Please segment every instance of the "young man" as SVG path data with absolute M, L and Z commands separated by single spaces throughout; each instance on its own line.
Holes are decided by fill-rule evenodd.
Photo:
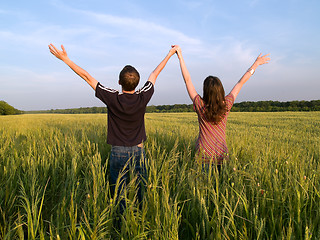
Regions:
M 154 93 L 154 85 L 158 76 L 170 58 L 176 51 L 176 47 L 173 45 L 168 54 L 158 66 L 154 70 L 150 75 L 148 80 L 140 90 L 135 90 L 139 82 L 140 78 L 138 71 L 133 67 L 128 65 L 124 67 L 119 76 L 119 83 L 122 88 L 122 92 L 102 86 L 99 82 L 83 69 L 70 60 L 64 47 L 61 45 L 62 51 L 57 49 L 52 43 L 49 47 L 51 53 L 56 57 L 65 63 L 77 74 L 82 78 L 95 90 L 95 94 L 101 101 L 105 103 L 108 109 L 108 122 L 107 143 L 112 145 L 109 163 L 110 163 L 110 180 L 112 185 L 115 186 L 119 174 L 127 164 L 133 164 L 127 160 L 134 160 L 135 169 L 139 177 L 143 172 L 144 167 L 140 165 L 144 157 L 144 152 L 143 143 L 146 139 L 144 117 L 146 106 Z M 120 181 L 119 191 L 122 187 L 128 178 L 127 173 Z M 138 196 L 140 203 L 142 199 L 141 189 L 139 186 L 138 191 Z

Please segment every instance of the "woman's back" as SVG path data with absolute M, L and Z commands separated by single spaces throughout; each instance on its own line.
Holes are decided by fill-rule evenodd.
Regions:
M 223 117 L 219 123 L 215 123 L 207 119 L 205 112 L 205 103 L 198 94 L 195 98 L 193 102 L 194 108 L 198 116 L 199 128 L 199 135 L 196 144 L 196 149 L 203 163 L 209 162 L 213 159 L 217 164 L 221 164 L 223 160 L 228 157 L 228 150 L 226 142 L 225 132 L 226 128 L 227 118 L 230 111 L 234 102 L 234 98 L 232 94 L 230 94 L 225 97 L 226 106 L 227 110 Z

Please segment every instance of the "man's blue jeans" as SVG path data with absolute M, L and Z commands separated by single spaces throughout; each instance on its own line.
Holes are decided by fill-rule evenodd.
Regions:
M 110 158 L 109 163 L 110 161 L 110 181 L 114 191 L 116 184 L 119 175 L 121 175 L 119 187 L 117 192 L 118 196 L 120 195 L 122 190 L 130 180 L 129 177 L 130 174 L 129 169 L 133 166 L 138 178 L 137 179 L 138 184 L 139 182 L 138 188 L 138 192 L 137 196 L 140 204 L 142 201 L 141 179 L 145 174 L 145 166 L 144 162 L 145 156 L 144 148 L 136 146 L 129 147 L 119 146 L 112 146 L 111 151 Z M 123 199 L 120 203 L 121 207 L 121 212 L 125 209 L 125 202 Z

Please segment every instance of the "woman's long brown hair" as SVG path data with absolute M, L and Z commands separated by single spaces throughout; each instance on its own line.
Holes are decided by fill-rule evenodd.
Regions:
M 209 76 L 204 80 L 203 89 L 203 99 L 205 106 L 204 113 L 209 122 L 213 122 L 217 124 L 222 120 L 227 110 L 225 100 L 225 92 L 222 84 L 219 78 L 217 77 Z

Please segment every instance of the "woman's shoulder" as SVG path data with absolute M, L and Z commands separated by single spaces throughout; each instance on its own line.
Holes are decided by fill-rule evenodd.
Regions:
M 203 108 L 205 107 L 205 103 L 201 96 L 199 94 L 194 98 L 193 103 L 193 105 L 198 106 L 200 107 L 198 108 Z
M 204 103 L 202 99 L 198 93 L 194 98 L 193 100 L 193 104 L 194 110 L 195 112 L 200 113 L 203 111 Z
M 232 106 L 233 106 L 234 101 L 235 99 L 233 94 L 231 93 L 229 93 L 226 97 L 225 95 L 225 100 L 227 107 L 228 111 L 230 111 Z
M 229 94 L 225 96 L 226 101 L 229 100 L 230 101 L 231 100 L 233 102 L 235 98 L 234 99 L 234 95 L 230 92 Z

